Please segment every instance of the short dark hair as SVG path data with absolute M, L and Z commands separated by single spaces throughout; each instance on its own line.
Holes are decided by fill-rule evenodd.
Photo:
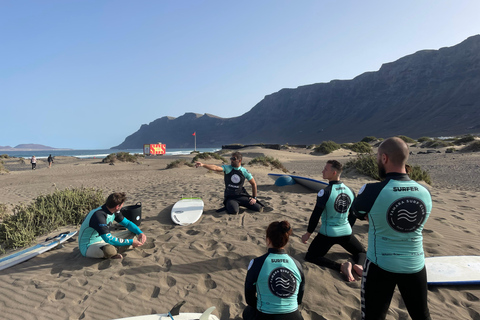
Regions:
M 276 221 L 271 223 L 268 227 L 266 231 L 266 236 L 271 241 L 273 248 L 281 248 L 285 246 L 289 241 L 289 237 L 292 233 L 292 229 L 288 221 L 284 220 L 285 221 Z
M 330 164 L 332 168 L 334 168 L 338 173 L 342 173 L 343 169 L 343 166 L 339 161 L 335 160 L 329 160 L 328 159 L 327 164 Z
M 242 161 L 242 154 L 238 151 L 232 153 L 232 157 L 234 157 L 238 160 Z
M 106 203 L 105 203 L 108 208 L 113 208 L 125 202 L 126 198 L 126 193 L 122 192 L 111 193 L 107 198 Z

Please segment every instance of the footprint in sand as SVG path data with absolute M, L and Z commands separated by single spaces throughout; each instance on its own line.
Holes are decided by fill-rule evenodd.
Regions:
M 64 294 L 61 290 L 57 290 L 56 292 L 51 294 L 51 295 L 48 296 L 48 298 L 50 301 L 57 300 L 61 300 L 65 298 L 65 292 Z
M 209 290 L 217 288 L 217 286 L 216 282 L 212 279 L 210 274 L 208 274 L 205 276 L 204 283 L 205 287 L 208 291 Z

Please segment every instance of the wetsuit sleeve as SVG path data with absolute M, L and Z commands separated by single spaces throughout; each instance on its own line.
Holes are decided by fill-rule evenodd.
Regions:
M 305 278 L 302 266 L 297 260 L 293 259 L 301 275 L 301 281 L 297 297 L 297 303 L 300 305 L 302 302 L 305 289 Z
M 133 239 L 124 239 L 116 237 L 110 233 L 106 233 L 108 234 L 102 234 L 101 236 L 104 241 L 109 244 L 116 246 L 128 246 L 133 244 Z
M 353 213 L 352 206 L 350 206 L 348 218 L 348 221 L 351 227 L 353 227 L 357 219 L 357 218 Z M 356 198 L 356 196 L 354 192 L 351 188 L 348 187 L 352 193 L 353 194 L 352 205 Z
M 268 255 L 268 253 L 260 257 L 252 260 L 251 260 L 249 265 L 245 282 L 245 299 L 248 305 L 256 309 L 257 307 L 256 284 L 258 277 L 264 262 Z
M 120 223 L 121 225 L 125 227 L 130 231 L 133 233 L 138 235 L 139 234 L 143 233 L 138 227 L 138 226 L 126 218 L 124 218 Z
M 383 181 L 385 182 L 379 183 L 365 184 L 360 190 L 357 196 L 352 205 L 351 210 L 354 216 L 360 220 L 364 220 L 370 211 L 374 204 L 380 192 L 383 188 L 387 182 Z
M 325 207 L 327 202 L 330 195 L 330 189 L 327 187 L 319 192 L 317 196 L 317 201 L 313 211 L 310 218 L 307 230 L 307 232 L 312 233 L 314 232 L 319 222 L 321 216 Z

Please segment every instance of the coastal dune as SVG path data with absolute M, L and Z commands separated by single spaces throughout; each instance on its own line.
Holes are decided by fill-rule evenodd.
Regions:
M 306 278 L 306 292 L 300 309 L 305 320 L 334 319 L 360 319 L 360 281 L 348 283 L 340 273 L 303 261 L 308 245 L 302 243 L 300 237 L 306 230 L 309 218 L 316 201 L 316 194 L 299 185 L 277 187 L 266 174 L 282 172 L 268 167 L 247 165 L 248 161 L 259 155 L 271 156 L 280 160 L 290 172 L 319 180 L 326 160 L 336 159 L 344 163 L 356 155 L 350 151 L 338 150 L 328 155 L 312 155 L 304 150 L 269 150 L 256 147 L 242 150 L 245 166 L 253 175 L 258 185 L 259 199 L 267 206 L 262 214 L 242 209 L 238 216 L 215 211 L 222 207 L 224 183 L 222 174 L 185 166 L 166 170 L 167 164 L 176 159 L 192 160 L 192 155 L 140 159 L 138 163 L 103 164 L 97 159 L 57 158 L 51 169 L 40 162 L 33 171 L 11 159 L 4 162 L 10 173 L 0 175 L 0 203 L 9 206 L 29 202 L 39 195 L 51 193 L 57 188 L 90 187 L 103 190 L 105 196 L 115 191 L 125 191 L 128 197 L 126 205 L 142 202 L 142 222 L 140 226 L 147 237 L 145 246 L 127 251 L 123 260 L 100 260 L 81 257 L 76 242 L 66 243 L 63 248 L 50 251 L 28 261 L 0 272 L 0 309 L 3 319 L 111 319 L 130 316 L 166 312 L 179 301 L 186 300 L 182 312 L 202 312 L 210 306 L 217 306 L 213 313 L 221 319 L 239 319 L 246 304 L 243 293 L 248 261 L 265 253 L 265 230 L 270 222 L 287 219 L 292 225 L 294 231 L 286 251 L 303 264 Z M 476 163 L 480 163 L 477 155 L 449 155 L 441 154 L 413 155 L 410 162 L 428 169 L 434 183 L 429 187 L 434 201 L 433 210 L 424 230 L 425 256 L 478 255 L 480 247 L 479 184 Z M 429 305 L 433 319 L 480 319 L 480 286 L 441 286 L 429 288 Z M 170 209 L 180 197 L 202 197 L 205 203 L 204 214 L 194 225 L 176 226 L 170 219 Z M 397 291 L 392 301 L 387 319 L 410 319 L 400 296 Z M 375 180 L 347 171 L 341 179 L 357 193 L 363 184 Z M 367 245 L 368 223 L 358 220 L 353 230 L 363 245 Z M 334 246 L 327 256 L 341 262 L 352 259 L 341 247 Z M 80 226 L 66 226 L 64 230 L 74 230 Z M 220 164 L 218 160 L 208 160 L 204 163 Z M 462 163 L 470 170 L 464 170 Z

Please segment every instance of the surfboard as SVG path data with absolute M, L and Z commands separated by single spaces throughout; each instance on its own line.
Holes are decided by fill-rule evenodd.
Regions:
M 4 257 L 0 258 L 0 271 L 28 260 L 38 255 L 54 248 L 59 245 L 63 243 L 75 235 L 77 231 L 69 232 L 62 233 L 56 236 L 51 238 L 47 238 L 45 241 L 30 247 L 10 254 Z
M 430 285 L 465 285 L 480 284 L 480 256 L 442 256 L 438 257 L 431 257 L 425 258 L 425 263 L 427 274 L 427 283 Z
M 203 313 L 179 313 L 178 315 L 174 315 L 170 313 L 160 314 L 156 314 L 137 316 L 122 318 L 114 319 L 117 320 L 173 320 L 219 320 L 217 316 L 210 314 L 216 307 L 210 307 Z
M 181 200 L 175 203 L 171 211 L 171 218 L 174 223 L 181 225 L 188 225 L 196 222 L 201 216 L 203 212 L 204 204 L 203 200 L 200 198 L 182 198 Z
M 274 180 L 276 181 L 279 177 L 286 176 L 288 176 L 292 178 L 296 183 L 301 185 L 316 192 L 318 192 L 328 186 L 328 183 L 313 179 L 305 177 L 298 176 L 285 174 L 279 174 L 269 173 L 268 176 Z

